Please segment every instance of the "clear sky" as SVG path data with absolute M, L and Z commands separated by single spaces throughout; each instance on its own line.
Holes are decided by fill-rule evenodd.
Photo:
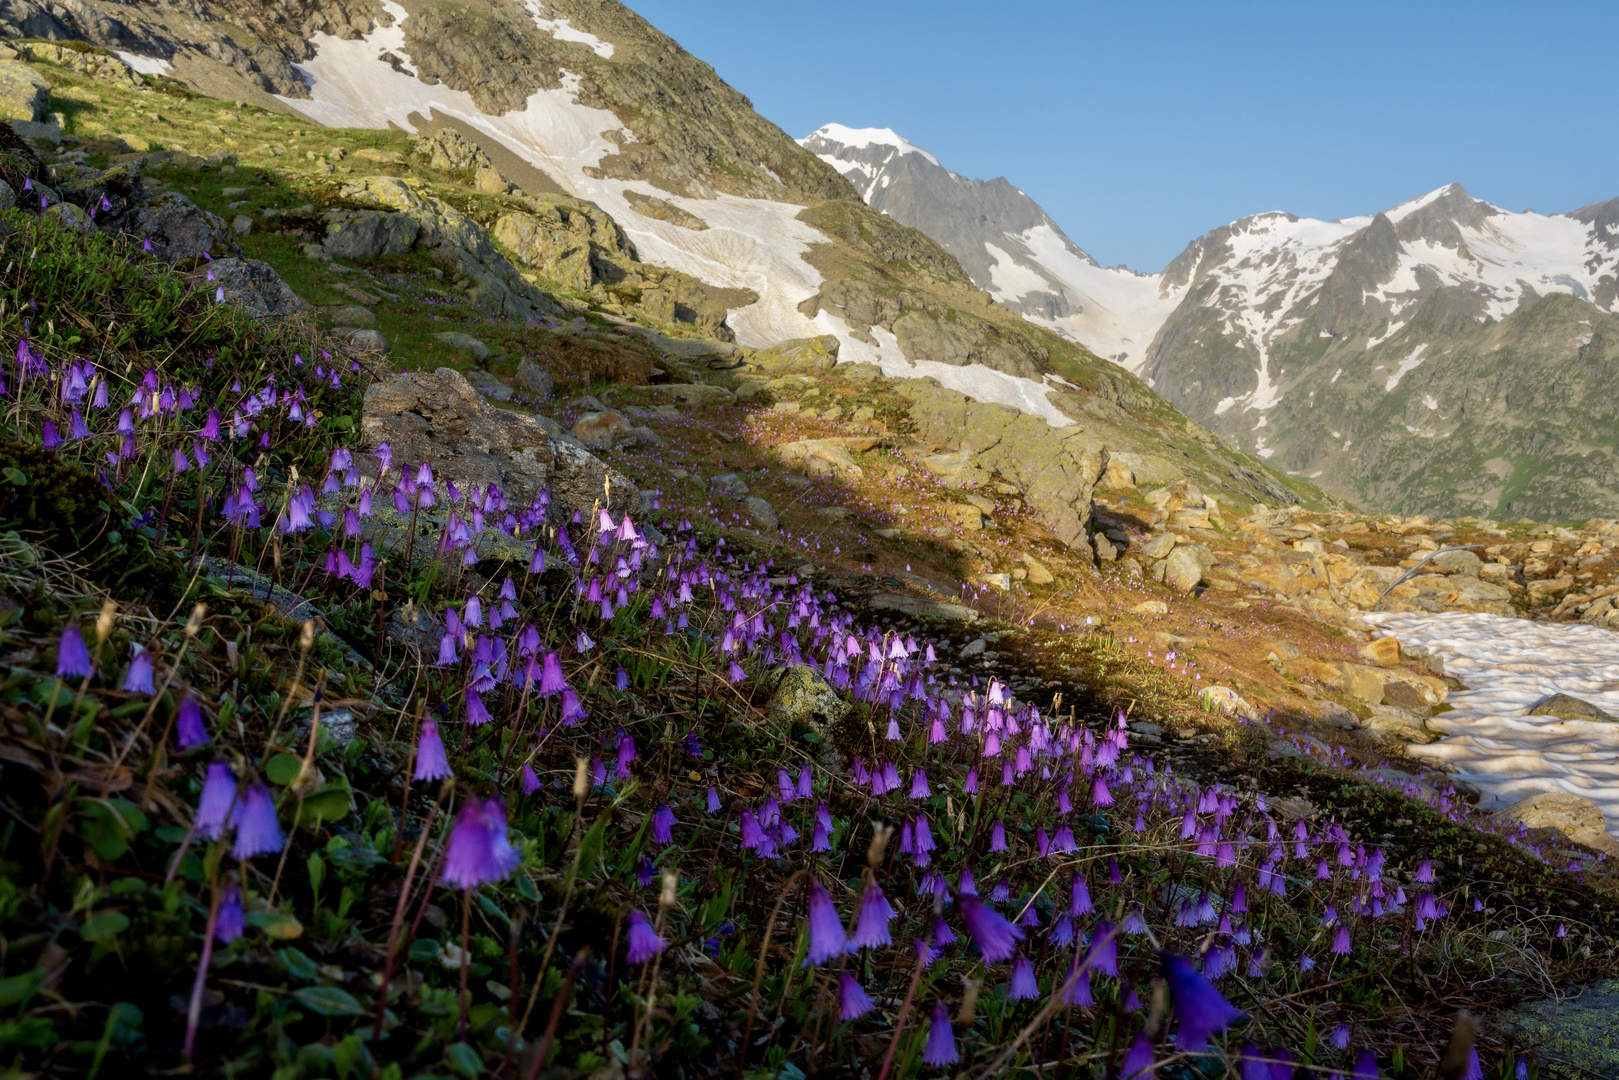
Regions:
M 1611 63 L 1619 43 L 1619 3 L 1357 2 L 1236 3 L 910 0 L 628 0 L 630 6 L 699 57 L 795 138 L 827 122 L 895 129 L 962 175 L 1007 178 L 1041 203 L 1073 240 L 1102 262 L 1155 272 L 1197 235 L 1247 214 L 1277 209 L 1327 220 L 1376 211 L 1451 182 L 1505 209 L 1555 212 L 1619 196 L 1619 119 Z

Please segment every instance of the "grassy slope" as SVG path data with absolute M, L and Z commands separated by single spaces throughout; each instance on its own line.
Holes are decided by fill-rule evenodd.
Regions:
M 4 546 L 5 790 L 10 822 L 0 847 L 0 921 L 10 946 L 0 986 L 20 995 L 0 1037 L 29 1067 L 79 1071 L 100 1052 L 108 1069 L 174 1063 L 183 1025 L 167 998 L 188 992 L 219 859 L 201 844 L 188 848 L 173 886 L 161 877 L 181 849 L 206 750 L 184 758 L 159 754 L 144 698 L 98 681 L 85 702 L 60 701 L 56 730 L 45 729 L 57 632 L 70 615 L 89 622 L 105 594 L 123 605 L 104 666 L 115 671 L 133 641 L 174 658 L 188 602 L 202 597 L 212 609 L 177 674 L 201 698 L 218 743 L 275 779 L 304 746 L 292 729 L 320 671 L 333 701 L 361 714 L 362 738 L 315 748 L 322 781 L 308 793 L 332 818 L 295 832 L 282 869 L 269 856 L 246 880 L 258 909 L 248 935 L 218 955 L 200 1045 L 206 1067 L 320 1076 L 366 1060 L 370 1006 L 401 878 L 431 794 L 415 789 L 409 819 L 398 816 L 415 714 L 458 690 L 399 650 L 375 647 L 376 597 L 315 586 L 331 629 L 302 657 L 295 622 L 186 573 L 192 504 L 181 484 L 170 499 L 153 490 L 90 516 L 115 525 L 152 511 L 157 517 L 69 553 L 56 541 Z M 1004 628 L 1095 614 L 1101 631 L 1006 636 L 991 668 L 1039 705 L 1099 724 L 1116 704 L 1184 735 L 1162 750 L 1180 773 L 1305 791 L 1407 867 L 1425 853 L 1469 862 L 1443 879 L 1454 907 L 1482 889 L 1496 911 L 1459 920 L 1399 962 L 1395 939 L 1379 938 L 1337 985 L 1278 976 L 1306 1005 L 1268 1005 L 1254 1037 L 1316 1050 L 1326 1023 L 1351 1019 L 1394 1074 L 1412 1075 L 1436 1053 L 1428 1021 L 1459 1000 L 1485 1006 L 1611 962 L 1614 931 L 1591 884 L 1399 797 L 1311 768 L 1263 765 L 1264 733 L 1202 713 L 1183 679 L 1149 662 L 1130 638 L 1151 632 L 1125 614 L 1132 587 L 1062 563 L 1008 500 L 996 514 L 998 527 L 965 550 L 923 537 L 953 497 L 875 449 L 862 455 L 870 483 L 797 485 L 771 464 L 770 447 L 788 438 L 843 433 L 836 420 L 718 408 L 659 424 L 673 448 L 614 455 L 638 482 L 663 490 L 668 519 L 693 518 L 701 557 L 720 565 L 719 538 L 744 558 L 823 562 L 841 595 L 901 587 L 903 571 L 945 579 L 1012 565 L 1019 551 L 1038 551 L 1064 574 L 1061 588 L 976 602 Z M 554 791 L 510 805 L 524 867 L 510 883 L 482 890 L 473 912 L 471 1032 L 458 1033 L 457 968 L 439 959 L 459 940 L 459 898 L 441 893 L 409 948 L 392 1037 L 374 1055 L 403 1073 L 454 1072 L 500 1061 L 511 926 L 550 918 L 577 849 L 586 871 L 557 954 L 599 949 L 560 1032 L 563 1059 L 584 1071 L 631 1044 L 639 991 L 622 966 L 598 965 L 625 909 L 656 906 L 635 875 L 654 801 L 671 800 L 684 827 L 658 862 L 682 868 L 670 933 L 689 948 L 661 968 L 667 1019 L 655 1027 L 660 1070 L 694 1075 L 729 1066 L 754 978 L 753 957 L 786 874 L 768 864 L 734 859 L 699 807 L 706 782 L 753 801 L 774 784 L 775 769 L 816 753 L 805 728 L 769 722 L 762 678 L 725 690 L 723 664 L 701 637 L 669 636 L 637 606 L 605 631 L 587 620 L 601 651 L 570 654 L 571 589 L 550 576 L 524 584 L 524 614 L 546 627 L 593 714 L 634 734 L 647 757 L 635 782 L 595 791 L 575 832 L 566 748 L 541 759 Z M 302 258 L 295 235 L 245 240 L 315 302 L 351 302 L 344 283 L 396 293 L 372 308 L 403 362 L 428 366 L 446 360 L 429 331 L 468 328 L 514 354 L 530 348 L 573 388 L 599 385 L 610 360 L 626 363 L 638 346 L 599 323 L 590 337 L 499 324 L 441 292 L 428 264 L 408 260 L 343 276 Z M 175 376 L 218 384 L 271 369 L 293 378 L 287 355 L 309 344 L 299 328 L 280 338 L 227 320 L 200 338 L 196 321 L 222 317 L 169 283 L 154 305 L 174 326 L 139 346 Z M 108 279 L 147 271 L 49 230 L 34 240 L 50 257 L 7 269 L 5 340 L 19 333 L 19 304 L 32 296 L 65 327 L 67 296 L 112 297 Z M 761 1016 L 784 1018 L 753 1061 L 806 1063 L 802 1041 L 817 1041 L 816 998 L 792 961 L 794 920 L 762 982 Z M 1199 860 L 1130 839 L 1117 812 L 1092 854 L 1116 853 L 1132 879 L 1106 899 L 1120 904 L 1172 882 L 1224 888 Z M 287 176 L 249 146 L 235 172 L 154 171 L 204 203 L 264 169 L 251 198 L 273 206 L 318 202 L 331 177 Z M 858 879 L 867 815 L 902 809 L 871 805 L 834 768 L 822 779 L 843 839 L 827 880 Z M 791 535 L 764 537 L 698 481 L 720 471 L 738 471 L 782 509 Z M 1266 932 L 1285 956 L 1324 949 L 1318 902 L 1306 887 L 1299 902 L 1265 908 Z M 481 794 L 500 776 L 503 732 L 471 734 L 457 722 L 445 725 L 457 771 Z M 971 1039 L 982 1055 L 1029 1019 L 1028 1008 L 1006 1000 L 1000 971 L 985 985 Z M 310 438 L 283 421 L 265 474 L 275 487 L 295 461 L 318 476 L 318 448 L 349 437 L 336 421 Z M 279 117 L 244 111 L 238 144 L 400 138 L 380 133 L 312 132 Z M 927 761 L 937 792 L 924 805 L 937 822 L 950 821 L 962 765 L 910 746 L 896 752 L 903 770 Z M 393 556 L 385 586 L 443 604 L 461 598 L 439 572 Z M 881 390 L 832 378 L 802 398 L 901 419 Z M 828 1028 L 825 1050 L 834 1062 L 881 1057 L 889 1028 Z M 1185 608 L 1170 627 L 1226 638 L 1270 632 L 1258 620 Z M 909 964 L 895 949 L 860 970 L 867 987 L 890 1003 L 902 997 Z M 219 104 L 174 95 L 174 142 L 210 149 L 202 118 Z M 929 974 L 923 991 L 958 1003 L 974 964 L 963 954 Z M 58 364 L 80 350 L 104 358 L 130 356 L 128 341 L 39 341 Z M 518 977 L 525 988 L 540 970 L 543 937 L 531 929 L 517 936 Z M 889 894 L 918 929 L 925 911 L 895 863 Z M 312 574 L 323 545 L 287 545 L 287 582 Z M 0 531 L 37 529 L 41 514 L 13 496 Z M 1074 1045 L 1104 1051 L 1106 1026 L 1079 1013 Z M 111 750 L 134 736 L 136 776 L 106 769 Z M 1020 894 L 1041 884 L 1041 864 L 1005 864 Z M 727 614 L 705 598 L 692 613 L 715 635 Z M 353 384 L 324 409 L 332 418 L 355 413 Z M 1205 933 L 1158 927 L 1168 943 L 1190 949 Z M 561 989 L 561 964 L 553 962 L 540 990 L 542 1006 Z M 1126 963 L 1146 989 L 1151 953 L 1140 948 Z M 953 875 L 965 838 L 941 824 Z M 58 843 L 49 843 L 51 799 L 67 806 Z M 687 729 L 698 734 L 702 760 L 686 759 L 678 741 Z M 1179 815 L 1148 838 L 1174 849 Z M 1276 995 L 1256 989 L 1230 991 L 1249 1008 Z M 39 450 L 20 448 L 11 467 L 38 468 Z M 1036 814 L 1039 800 L 1018 795 L 1008 815 Z M 831 504 L 855 509 L 852 523 L 816 513 Z M 1574 942 L 1551 940 L 1551 919 L 1569 923 Z M 150 578 L 119 578 L 118 569 L 146 561 Z M 230 362 L 205 363 L 219 342 L 233 343 Z M 907 1039 L 900 1071 L 913 1072 L 919 1047 Z M 959 646 L 959 631 L 908 628 Z M 620 664 L 632 678 L 626 692 L 609 689 Z M 83 310 L 87 330 L 101 334 L 101 310 Z M 153 710 L 156 724 L 170 721 L 173 695 Z M 210 530 L 204 544 L 217 554 L 230 540 Z M 628 402 L 650 401 L 648 390 L 620 389 Z M 706 939 L 717 940 L 715 963 L 700 959 Z

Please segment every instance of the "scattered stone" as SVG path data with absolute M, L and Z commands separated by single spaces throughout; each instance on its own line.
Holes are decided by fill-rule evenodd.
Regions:
M 374 326 L 376 322 L 375 316 L 369 309 L 362 306 L 346 305 L 334 305 L 321 308 L 319 314 L 333 326 L 353 327 L 357 328 Z
M 539 367 L 532 359 L 525 357 L 519 363 L 514 380 L 518 387 L 536 399 L 548 399 L 554 394 L 554 381 L 551 375 Z
M 987 584 L 1003 592 L 1009 592 L 1011 587 L 1011 575 L 1004 573 L 983 574 L 981 579 Z
M 165 191 L 121 213 L 99 216 L 98 223 L 104 232 L 121 233 L 138 244 L 150 239 L 153 254 L 165 262 L 174 263 L 201 258 L 205 254 L 220 256 L 232 253 L 231 232 L 225 221 L 217 215 L 199 208 L 178 192 Z
M 1170 533 L 1165 533 L 1158 536 L 1138 549 L 1140 554 L 1149 559 L 1157 560 L 1167 558 L 1176 546 L 1179 538 Z
M 659 395 L 670 395 L 687 405 L 698 407 L 734 403 L 735 395 L 725 388 L 703 383 L 666 383 L 650 386 L 650 390 Z
M 536 417 L 486 403 L 461 373 L 447 367 L 433 372 L 404 372 L 374 383 L 366 390 L 362 427 L 366 445 L 373 448 L 385 440 L 391 444 L 396 469 L 431 460 L 439 476 L 463 486 L 496 484 L 514 505 L 528 505 L 544 489 L 550 492 L 549 520 L 556 525 L 568 520 L 576 509 L 586 513 L 610 489 L 609 511 L 617 516 L 639 505 L 636 485 L 583 448 L 551 435 Z
M 961 649 L 958 655 L 961 659 L 966 659 L 983 654 L 987 647 L 986 641 L 983 637 L 979 637 L 970 642 Z
M 1255 708 L 1232 689 L 1221 685 L 1212 685 L 1204 688 L 1199 696 L 1205 707 L 1229 717 L 1240 717 L 1251 722 L 1258 722 L 1259 716 Z
M 774 448 L 775 455 L 786 467 L 798 470 L 812 477 L 829 477 L 843 479 L 858 479 L 864 477 L 864 471 L 854 460 L 848 448 L 831 440 L 801 440 L 780 445 Z
M 1132 488 L 1136 486 L 1136 479 L 1133 471 L 1127 461 L 1116 455 L 1112 455 L 1109 460 L 1098 486 L 1117 489 L 1122 488 Z
M 1029 552 L 1022 552 L 1021 558 L 1028 572 L 1027 581 L 1032 585 L 1048 585 L 1055 582 L 1055 576 L 1044 564 Z
M 1417 713 L 1401 707 L 1379 704 L 1370 706 L 1370 716 L 1359 723 L 1361 729 L 1396 738 L 1410 743 L 1425 744 L 1435 741 L 1441 736 L 1427 727 L 1422 716 Z
M 480 369 L 469 369 L 465 374 L 467 381 L 485 397 L 498 401 L 510 401 L 513 390 L 491 373 Z
M 43 119 L 49 104 L 51 87 L 47 81 L 24 63 L 17 60 L 0 61 L 0 119 L 28 122 Z
M 1393 667 L 1401 661 L 1401 644 L 1395 637 L 1383 637 L 1363 645 L 1358 651 L 1361 658 L 1378 667 Z
M 768 707 L 773 721 L 786 725 L 805 723 L 824 738 L 830 735 L 832 729 L 848 712 L 850 707 L 815 667 L 807 665 L 793 665 L 779 670 Z
M 1182 594 L 1191 593 L 1202 579 L 1203 569 L 1194 555 L 1184 547 L 1177 547 L 1164 562 L 1164 583 Z
M 868 601 L 871 609 L 894 611 L 916 618 L 971 624 L 979 617 L 978 612 L 962 605 L 941 601 L 924 599 L 896 594 L 876 594 Z
M 240 238 L 251 235 L 254 225 L 252 218 L 243 214 L 238 214 L 232 219 L 231 230 L 233 235 Z
M 765 500 L 756 496 L 749 496 L 743 501 L 751 519 L 762 528 L 771 531 L 777 531 L 779 527 L 779 520 L 776 510 Z
M 387 340 L 380 332 L 374 329 L 355 329 L 347 335 L 349 349 L 358 354 L 388 354 L 390 346 Z
M 708 482 L 708 486 L 729 495 L 739 498 L 747 496 L 749 492 L 749 487 L 743 478 L 733 472 L 714 476 Z
M 1348 662 L 1340 662 L 1335 666 L 1342 677 L 1344 690 L 1357 699 L 1365 702 L 1377 704 L 1383 702 L 1385 679 L 1380 669 Z
M 1162 601 L 1154 600 L 1149 600 L 1133 606 L 1130 610 L 1134 613 L 1144 615 L 1167 615 L 1169 611 L 1167 604 Z
M 888 540 L 897 540 L 901 538 L 902 534 L 902 530 L 895 528 L 884 528 L 874 530 L 875 535 Z
M 54 203 L 43 211 L 42 217 L 53 219 L 82 234 L 87 234 L 98 231 L 94 223 L 83 209 L 73 203 Z
M 493 353 L 487 344 L 468 334 L 452 331 L 435 334 L 435 340 L 453 349 L 467 353 L 472 356 L 473 360 L 480 363 L 488 359 Z
M 1550 716 L 1571 720 L 1581 720 L 1599 722 L 1614 722 L 1616 718 L 1593 704 L 1563 693 L 1557 693 L 1546 699 L 1531 709 L 1529 715 Z
M 943 509 L 945 516 L 955 522 L 958 527 L 971 531 L 981 531 L 983 526 L 983 516 L 981 511 L 977 506 L 962 504 L 946 505 Z
M 1496 822 L 1507 825 L 1522 825 L 1529 829 L 1552 828 L 1559 830 L 1571 841 L 1606 853 L 1611 856 L 1619 856 L 1619 842 L 1609 834 L 1603 809 L 1592 800 L 1567 791 L 1557 790 L 1537 794 L 1496 812 L 1492 817 Z

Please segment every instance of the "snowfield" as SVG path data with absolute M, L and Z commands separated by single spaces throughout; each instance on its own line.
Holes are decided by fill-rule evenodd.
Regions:
M 613 113 L 578 103 L 578 75 L 565 76 L 561 88 L 533 93 L 522 109 L 495 116 L 483 113 L 467 93 L 425 83 L 377 58 L 386 50 L 407 57 L 402 24 L 409 14 L 396 0 L 383 0 L 394 24 L 352 41 L 321 33 L 310 38 L 316 54 L 299 68 L 309 83 L 310 99 L 280 98 L 296 111 L 325 126 L 417 130 L 417 117 L 450 116 L 497 140 L 548 174 L 574 196 L 596 203 L 613 216 L 647 263 L 684 272 L 716 286 L 753 289 L 760 301 L 731 311 L 729 321 L 742 344 L 760 348 L 783 340 L 833 332 L 839 337 L 841 360 L 879 363 L 886 372 L 914 377 L 927 374 L 979 400 L 1006 404 L 1064 424 L 1069 422 L 1046 399 L 1043 385 L 976 365 L 960 368 L 937 364 L 910 365 L 896 347 L 875 349 L 855 339 L 840 319 L 809 320 L 796 306 L 819 291 L 823 276 L 803 258 L 812 245 L 827 243 L 827 236 L 797 219 L 801 205 L 723 195 L 711 199 L 685 199 L 642 182 L 592 178 L 584 172 L 618 149 L 604 134 L 634 139 Z M 673 203 L 708 222 L 710 229 L 695 231 L 634 213 L 624 195 L 631 190 Z M 546 21 L 531 7 L 538 25 L 559 38 L 582 42 L 602 56 L 611 56 L 613 46 L 566 25 L 566 20 Z
M 1588 798 L 1604 809 L 1609 833 L 1619 839 L 1619 724 L 1527 715 L 1532 708 L 1554 693 L 1566 693 L 1619 717 L 1619 633 L 1580 624 L 1545 624 L 1487 614 L 1376 613 L 1363 616 L 1377 634 L 1432 649 L 1469 689 L 1451 694 L 1453 710 L 1427 720 L 1430 727 L 1446 734 L 1438 743 L 1410 746 L 1408 754 L 1455 768 L 1458 776 L 1484 791 L 1486 810 L 1509 805 L 1541 792 L 1561 790 Z

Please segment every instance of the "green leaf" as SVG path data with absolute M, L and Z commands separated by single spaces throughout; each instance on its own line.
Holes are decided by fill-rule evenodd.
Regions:
M 446 1057 L 450 1066 L 465 1077 L 474 1078 L 482 1073 L 483 1065 L 480 1055 L 469 1045 L 463 1042 L 450 1045 L 446 1051 Z
M 520 896 L 529 901 L 533 902 L 539 900 L 539 894 L 531 878 L 525 873 L 519 871 L 514 880 L 516 889 Z
M 292 977 L 305 981 L 313 982 L 319 978 L 319 970 L 312 960 L 300 950 L 289 947 L 275 951 L 275 956 Z
M 22 974 L 0 980 L 0 1007 L 7 1007 L 18 1004 L 31 996 L 43 981 L 45 972 L 39 968 Z
M 104 911 L 91 916 L 80 928 L 79 933 L 82 938 L 99 943 L 105 944 L 129 927 L 130 919 L 119 911 Z
M 302 760 L 294 755 L 279 753 L 266 762 L 265 773 L 272 783 L 282 786 L 287 786 L 297 779 L 302 769 Z
M 347 816 L 352 808 L 351 794 L 345 787 L 328 787 L 305 797 L 299 823 L 305 827 L 314 828 L 325 822 L 337 821 Z
M 303 931 L 302 924 L 292 915 L 272 910 L 261 910 L 248 913 L 245 920 L 250 925 L 262 930 L 269 938 L 281 940 L 291 940 L 300 937 Z
M 439 956 L 442 950 L 440 943 L 436 940 L 424 938 L 412 942 L 409 951 L 410 960 L 418 963 L 434 960 Z
M 358 1001 L 349 993 L 339 988 L 326 986 L 300 988 L 292 994 L 300 1004 L 314 1012 L 327 1017 L 350 1016 L 359 1016 L 363 1011 Z
M 28 482 L 26 475 L 16 468 L 8 466 L 0 470 L 0 475 L 2 475 L 15 486 L 20 487 L 26 486 Z

